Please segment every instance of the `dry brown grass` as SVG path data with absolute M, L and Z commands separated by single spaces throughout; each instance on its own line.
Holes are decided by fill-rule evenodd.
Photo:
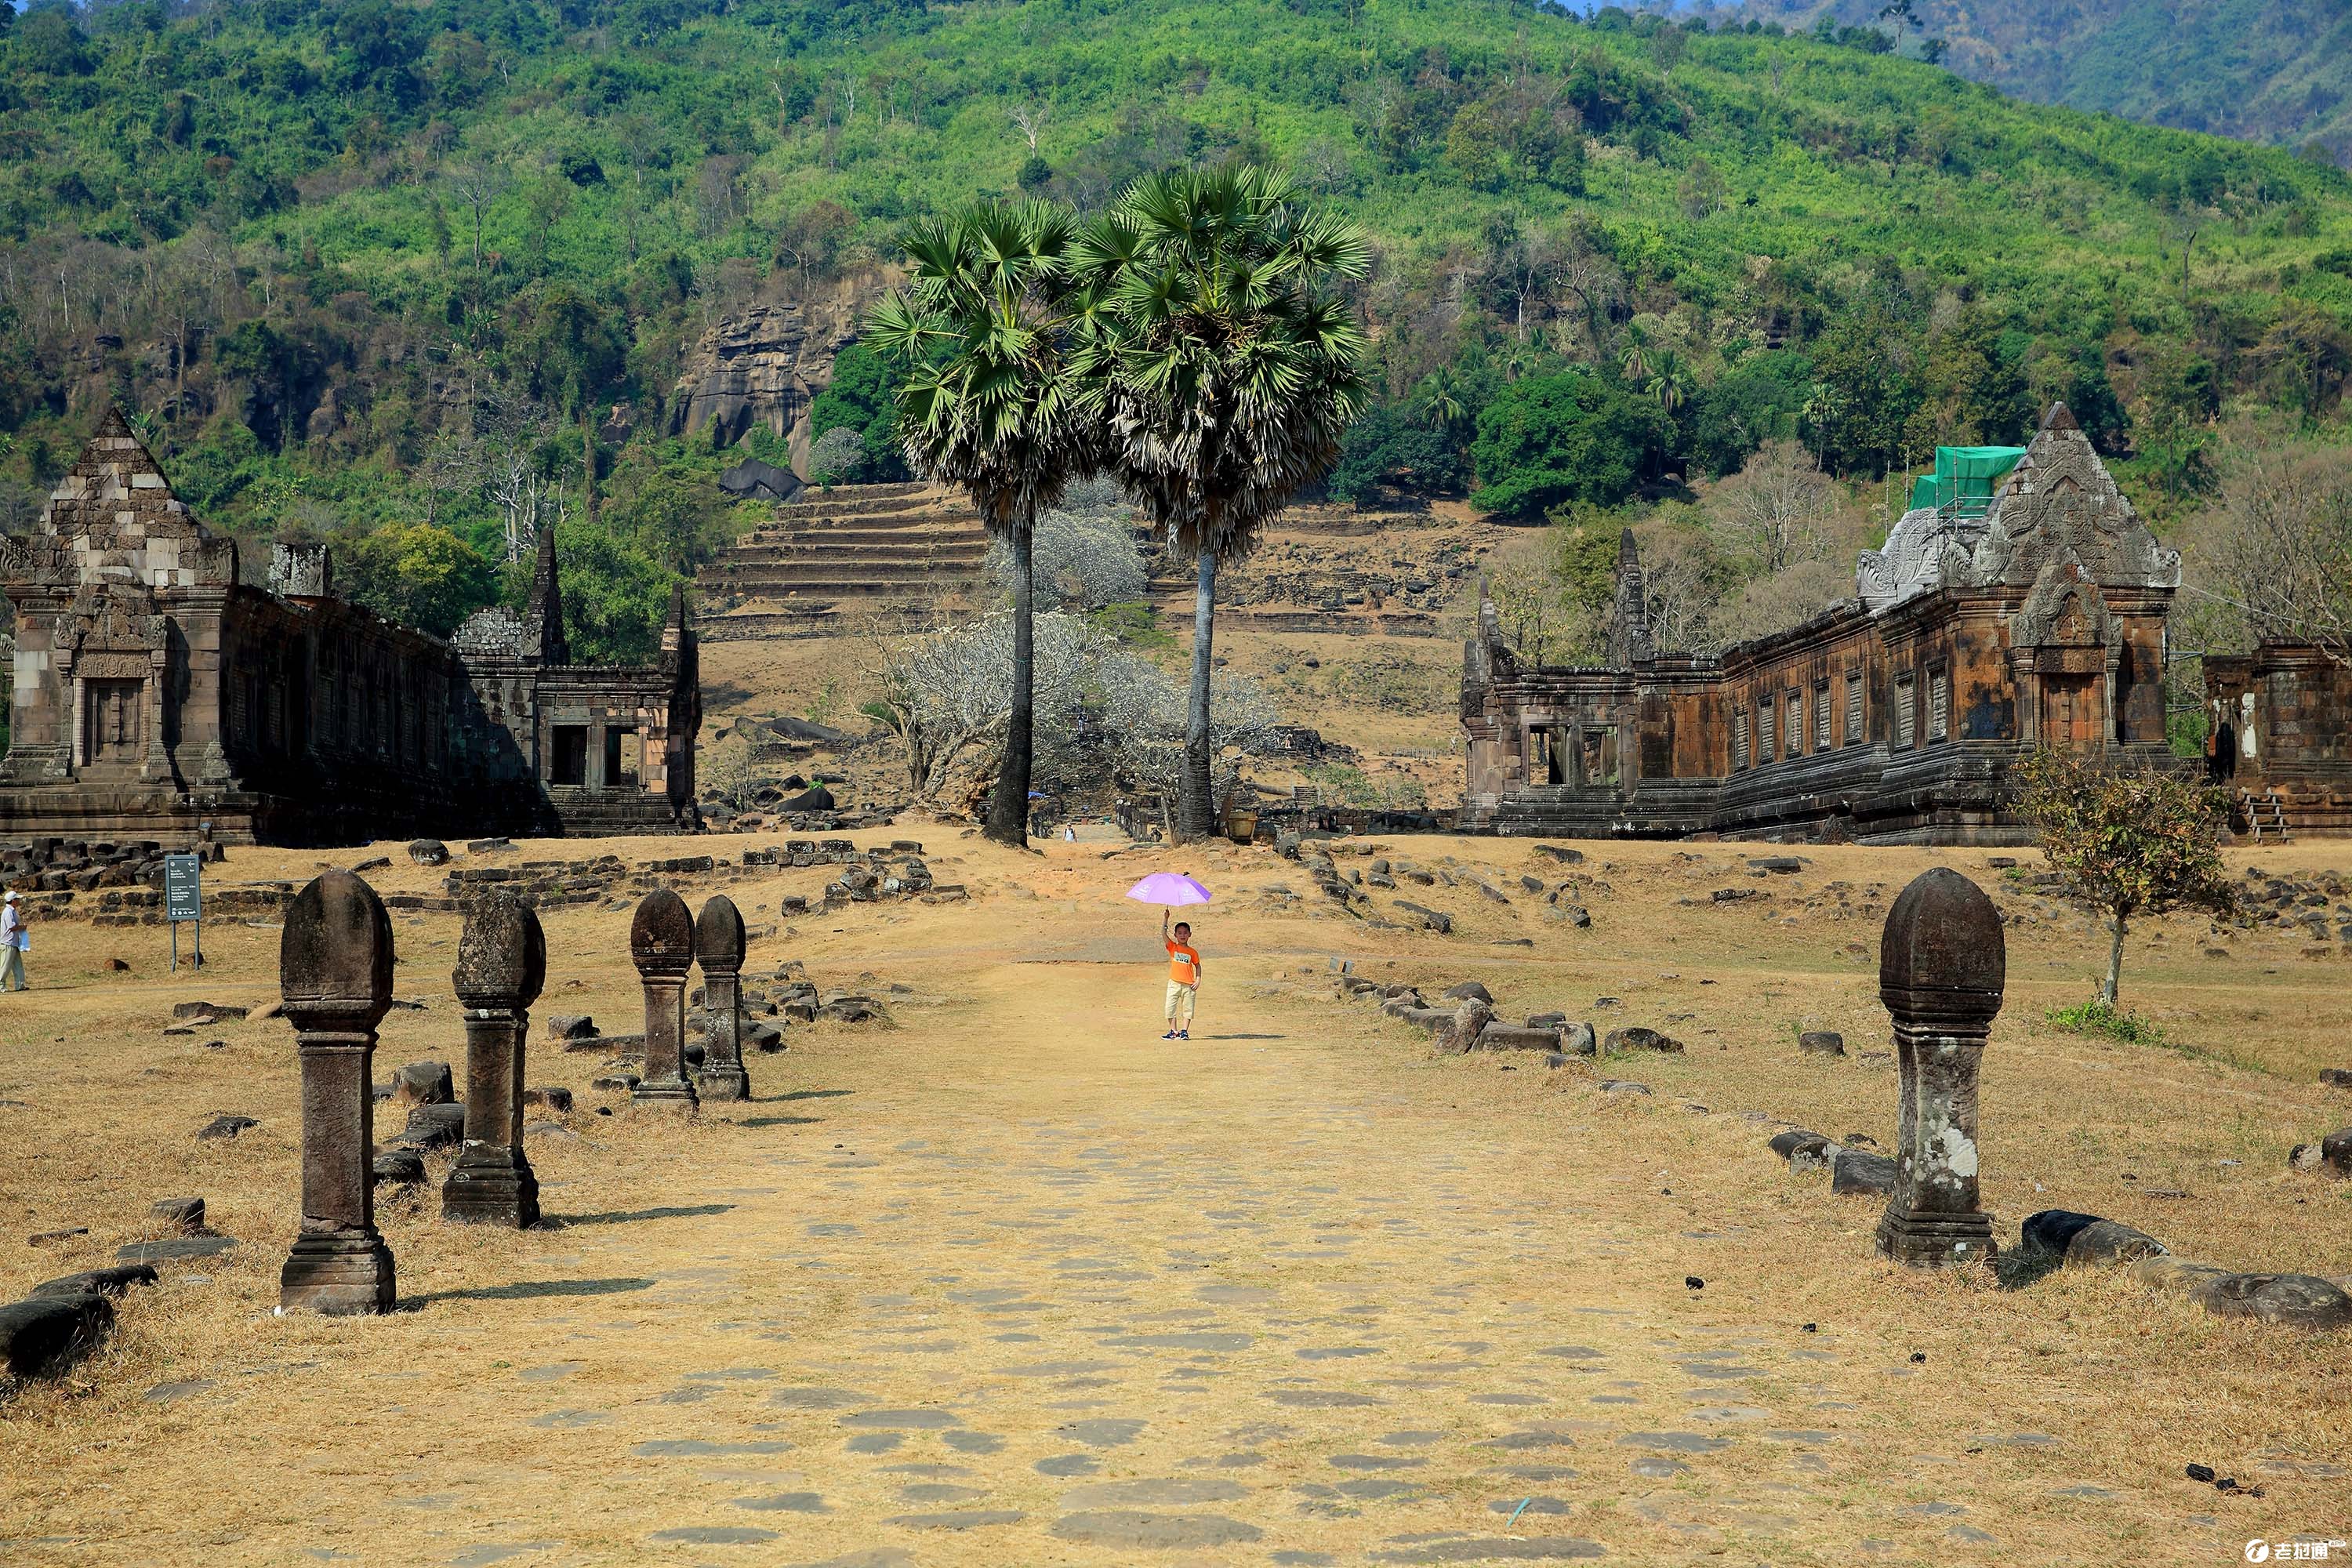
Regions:
M 1403 892 L 1459 917 L 1452 937 L 1380 931 L 1324 910 L 1298 867 L 1223 846 L 1168 855 L 1220 889 L 1202 924 L 1208 1006 L 1189 1050 L 1159 1043 L 1157 922 L 1117 895 L 1149 863 L 1060 844 L 1022 858 L 929 830 L 940 875 L 982 889 L 972 905 L 862 908 L 755 942 L 751 968 L 798 956 L 823 984 L 907 983 L 894 1030 L 807 1029 L 752 1068 L 758 1101 L 679 1125 L 585 1090 L 597 1057 L 536 1053 L 530 1079 L 579 1090 L 572 1138 L 531 1141 L 553 1227 L 517 1237 L 444 1226 L 434 1198 L 386 1210 L 407 1310 L 372 1322 L 273 1316 L 277 1269 L 295 1227 L 295 1059 L 282 1023 L 162 1037 L 172 1000 L 265 1001 L 274 991 L 275 931 L 216 927 L 202 981 L 160 975 L 162 933 L 41 927 L 30 994 L 1 1003 L 0 1300 L 138 1239 L 152 1199 L 196 1192 L 242 1247 L 132 1296 L 100 1356 L 0 1407 L 0 1561 L 265 1563 L 329 1548 L 362 1563 L 488 1561 L 487 1547 L 535 1545 L 514 1563 L 682 1561 L 922 1563 L 1264 1562 L 1277 1549 L 1349 1562 L 1506 1537 L 1589 1540 L 1632 1562 L 2238 1562 L 2248 1537 L 2347 1531 L 2352 1407 L 2342 1341 L 2212 1318 L 2116 1278 L 2067 1274 L 2006 1290 L 1986 1270 L 1915 1276 L 1871 1255 L 1876 1206 L 1783 1169 L 1746 1110 L 1891 1143 L 1892 1070 L 1798 1057 L 1797 1026 L 1840 1027 L 1858 1052 L 1884 1039 L 1864 890 L 1947 862 L 1996 887 L 1982 851 L 1820 849 L 1766 901 L 1705 903 L 1745 862 L 1735 846 L 1586 845 L 1590 931 L 1553 922 L 1515 878 L 1559 874 L 1521 842 L 1391 840 L 1392 854 L 1484 868 L 1514 903 L 1444 888 Z M 2041 1009 L 2079 998 L 2104 951 L 2068 921 L 2012 930 L 2010 1002 L 1986 1053 L 1982 1149 L 1998 1238 L 2044 1205 L 2111 1214 L 2216 1263 L 2352 1272 L 2348 1188 L 2284 1171 L 2285 1150 L 2352 1119 L 2313 1070 L 2345 1064 L 2344 961 L 2299 959 L 2300 938 L 2238 933 L 2231 961 L 2202 959 L 2203 921 L 2133 945 L 2125 997 L 2180 1039 L 2253 1064 L 2113 1046 L 2049 1030 Z M 1601 1094 L 1590 1068 L 1432 1056 L 1419 1035 L 1328 994 L 1330 954 L 1379 975 L 1487 982 L 1507 1013 L 1549 1009 L 1670 1029 L 1690 1054 L 1601 1067 L 1654 1088 L 1647 1100 Z M 1246 1522 L 1255 1542 L 1139 1552 L 1055 1533 L 1106 1482 L 1171 1476 L 1223 1500 L 1148 1509 Z M 396 920 L 404 963 L 378 1067 L 463 1054 L 447 984 L 455 917 Z M 599 910 L 551 915 L 549 1011 L 635 1026 L 624 916 Z M 843 1418 L 864 1408 L 950 1410 L 971 1440 L 909 1427 L 895 1453 L 862 1454 Z M 308 876 L 317 854 L 233 850 L 232 877 Z M 2352 849 L 2318 844 L 2255 856 L 2274 871 L 2346 865 Z M 955 1532 L 888 1521 L 969 1507 L 1024 1516 Z M 1063 1428 L 1091 1418 L 1144 1422 L 1131 1443 L 1094 1448 Z M 653 1540 L 672 1527 L 755 1528 L 773 1538 L 738 1545 Z M 219 1145 L 191 1137 L 215 1110 L 258 1116 L 261 1127 Z M 730 889 L 750 912 L 814 879 L 803 871 Z M 1849 914 L 1783 912 L 1832 879 L 1853 884 Z M 2196 1460 L 2266 1491 L 2230 1498 L 2181 1475 Z M 792 1386 L 854 1391 L 839 1410 L 772 1401 Z M 88 1224 L 87 1241 L 36 1253 L 23 1235 Z M 1726 1445 L 1685 1454 L 1637 1435 L 1678 1431 Z M 1075 1452 L 1100 1468 L 1057 1479 L 1034 1466 Z M 738 1506 L 805 1491 L 824 1513 Z M 1388 1498 L 1332 1489 L 1368 1479 L 1422 1489 Z M 1331 1461 L 1355 1454 L 1424 1462 L 1371 1471 Z M 680 1455 L 641 1447 L 682 1439 L 739 1450 Z M 1379 1404 L 1283 1404 L 1307 1389 Z M 404 861 L 378 886 L 424 888 Z M 1532 1430 L 1553 1447 L 1483 1447 Z M 209 1385 L 151 1404 L 161 1383 Z

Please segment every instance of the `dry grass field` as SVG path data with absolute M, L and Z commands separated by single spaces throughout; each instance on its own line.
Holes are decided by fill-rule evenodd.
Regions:
M 1983 1065 L 1984 1199 L 2004 1246 L 2034 1208 L 2078 1207 L 2141 1225 L 2191 1258 L 2340 1277 L 2352 1270 L 2352 1186 L 2286 1170 L 2286 1150 L 2352 1121 L 2352 1097 L 2315 1083 L 2319 1066 L 2350 1065 L 2345 958 L 2305 958 L 2294 936 L 2156 921 L 2134 941 L 2124 994 L 2174 1045 L 2129 1048 L 2052 1030 L 2043 1009 L 2081 998 L 2105 947 L 2086 925 L 2005 883 L 1981 850 L 1807 849 L 1803 872 L 1752 882 L 1738 846 L 1595 845 L 1564 871 L 1519 841 L 1391 838 L 1381 850 L 1457 880 L 1405 894 L 1457 917 L 1452 935 L 1376 929 L 1328 905 L 1299 868 L 1260 849 L 1010 852 L 904 825 L 971 903 L 860 905 L 775 926 L 776 895 L 816 890 L 818 870 L 730 886 L 756 927 L 748 974 L 798 958 L 819 985 L 882 996 L 893 1024 L 800 1027 L 751 1066 L 756 1100 L 678 1122 L 588 1089 L 603 1058 L 534 1046 L 528 1081 L 572 1087 L 576 1110 L 528 1140 L 550 1223 L 520 1235 L 444 1226 L 434 1192 L 384 1205 L 403 1310 L 369 1321 L 275 1315 L 277 1273 L 297 1226 L 297 1060 L 286 1025 L 260 1019 L 165 1037 L 173 1001 L 273 998 L 278 931 L 215 924 L 203 978 L 165 974 L 160 931 L 37 927 L 32 994 L 0 998 L 0 1300 L 145 1238 L 153 1199 L 199 1194 L 237 1247 L 131 1293 L 102 1352 L 0 1403 L 0 1561 L 8 1563 L 1194 1563 L 2239 1562 L 2249 1540 L 2352 1534 L 2352 1369 L 2341 1339 L 2219 1318 L 2111 1275 L 1910 1274 L 1873 1257 L 1877 1205 L 1787 1169 L 1764 1145 L 1779 1122 L 1891 1142 L 1895 1094 L 1874 964 L 1882 914 L 1906 879 L 1937 862 L 1975 876 L 2011 912 L 2009 998 Z M 1507 1016 L 1541 1010 L 1668 1030 L 1688 1053 L 1546 1069 L 1541 1057 L 1438 1057 L 1419 1032 L 1332 994 L 1336 958 L 1375 978 L 1486 982 Z M 395 916 L 401 966 L 375 1068 L 464 1056 L 449 980 L 457 916 Z M 625 911 L 566 910 L 548 917 L 551 1011 L 637 1027 Z M 1162 1043 L 1155 914 L 1118 896 L 1146 868 L 1207 880 L 1205 1008 L 1190 1043 Z M 310 876 L 318 852 L 236 849 L 214 883 Z M 1577 930 L 1520 889 L 1518 877 L 1578 878 L 1592 925 Z M 2305 845 L 2234 856 L 2296 875 L 2352 864 L 2352 847 Z M 1800 1027 L 1842 1029 L 1853 1056 L 1800 1057 Z M 234 1141 L 193 1137 L 223 1110 L 259 1120 Z M 400 859 L 378 888 L 425 891 L 436 879 Z M 633 860 L 677 852 L 675 839 L 603 845 Z M 2186 1478 L 2190 1462 L 2242 1482 L 2235 1494 Z M 27 1236 L 78 1225 L 88 1237 L 36 1249 Z

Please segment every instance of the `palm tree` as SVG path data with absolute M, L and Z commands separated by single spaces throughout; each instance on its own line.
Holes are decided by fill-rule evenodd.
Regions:
M 950 218 L 919 221 L 898 237 L 910 268 L 907 289 L 885 297 L 866 317 L 866 342 L 907 366 L 897 395 L 898 436 L 909 468 L 923 478 L 956 485 L 968 492 L 991 531 L 1007 542 L 1013 569 L 1013 689 L 1003 757 L 987 807 L 986 837 L 1016 848 L 1025 846 L 1032 755 L 1034 654 L 1032 552 L 1034 518 L 1059 500 L 1068 482 L 1097 468 L 1097 441 L 1068 363 L 1076 321 L 1068 261 L 1076 225 L 1066 209 L 1043 201 L 975 203 Z
M 1652 356 L 1647 390 L 1664 412 L 1671 416 L 1686 405 L 1696 384 L 1690 370 L 1680 355 L 1670 350 L 1660 350 Z
M 1450 432 L 1462 424 L 1467 411 L 1460 400 L 1458 382 L 1448 368 L 1441 367 L 1424 376 L 1417 386 L 1418 413 L 1428 426 L 1441 432 Z
M 1106 432 L 1108 462 L 1177 549 L 1195 558 L 1197 584 L 1185 760 L 1177 827 L 1179 837 L 1198 838 L 1214 832 L 1209 704 L 1217 567 L 1249 552 L 1265 521 L 1333 464 L 1345 429 L 1368 396 L 1359 368 L 1365 339 L 1347 307 L 1328 290 L 1332 279 L 1362 276 L 1370 250 L 1356 224 L 1307 207 L 1288 175 L 1246 165 L 1211 171 L 1172 171 L 1140 181 L 1088 228 L 1076 249 L 1089 297 L 1081 362 Z
M 1620 369 L 1628 380 L 1638 384 L 1647 383 L 1653 360 L 1647 331 L 1637 323 L 1628 322 L 1624 328 L 1623 342 L 1619 357 Z

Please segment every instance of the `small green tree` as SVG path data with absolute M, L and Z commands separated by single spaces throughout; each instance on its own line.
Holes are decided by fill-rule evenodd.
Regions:
M 2113 940 L 2098 1002 L 2111 1011 L 2117 1004 L 2124 945 L 2130 917 L 2195 906 L 2225 914 L 2234 908 L 2234 890 L 2224 876 L 2220 851 L 2230 812 L 2227 795 L 2183 776 L 2149 767 L 2107 768 L 2084 752 L 2042 750 L 2023 769 L 2022 810 L 2042 830 L 2043 854 L 2068 884 L 2070 896 L 2105 913 Z

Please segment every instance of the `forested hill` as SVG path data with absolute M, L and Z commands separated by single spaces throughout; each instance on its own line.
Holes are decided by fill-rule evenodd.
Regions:
M 1885 0 L 1749 0 L 1746 13 L 1803 26 L 1827 13 L 1839 24 L 1885 31 L 1891 45 L 1916 54 L 1932 38 L 1951 68 L 2036 101 L 2110 112 L 2149 122 L 2315 150 L 2341 164 L 2352 163 L 2352 5 L 2344 0 L 2081 0 L 2060 5 L 2042 0 L 1914 0 L 1907 18 L 1890 19 Z
M 937 6 L 808 0 L 260 0 L 175 7 L 141 0 L 77 12 L 47 2 L 0 18 L 0 418 L 11 525 L 24 519 L 109 401 L 124 403 L 200 513 L 236 527 L 343 536 L 352 582 L 385 608 L 440 626 L 496 591 L 508 526 L 561 513 L 583 645 L 620 652 L 647 635 L 667 582 L 734 525 L 708 483 L 720 458 L 666 432 L 681 352 L 744 303 L 868 276 L 902 221 L 982 193 L 1044 192 L 1091 205 L 1141 172 L 1190 160 L 1281 160 L 1373 231 L 1380 264 L 1361 293 L 1393 407 L 1370 421 L 1342 484 L 1482 485 L 1523 513 L 1622 500 L 1631 487 L 1728 469 L 1769 436 L 1798 435 L 1838 470 L 1874 475 L 1936 441 L 2016 436 L 2040 400 L 2067 395 L 2106 447 L 2191 479 L 2199 432 L 2231 404 L 2333 420 L 2352 360 L 2352 193 L 2343 174 L 2282 152 L 2021 104 L 1928 65 L 1817 37 L 1678 27 L 1611 10 L 1589 21 L 1495 0 L 1055 0 Z M 1481 472 L 1468 433 L 1504 388 L 1564 374 L 1642 447 L 1633 471 L 1583 474 L 1574 456 L 1543 456 L 1558 483 Z M 602 505 L 581 506 L 586 453 L 593 452 Z

